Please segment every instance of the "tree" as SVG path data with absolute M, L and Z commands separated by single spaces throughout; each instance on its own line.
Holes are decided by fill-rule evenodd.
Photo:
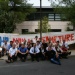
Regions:
M 42 22 L 42 32 L 48 32 L 48 29 L 50 29 L 50 25 L 48 23 L 48 19 L 45 15 L 45 17 L 43 17 Z M 40 22 L 38 22 L 38 29 L 40 29 Z
M 71 21 L 71 23 L 69 24 L 73 25 L 73 29 L 75 30 L 75 0 L 55 0 L 56 1 L 59 1 L 57 2 L 53 2 L 55 1 L 54 0 L 53 0 L 52 3 L 52 5 L 56 7 L 55 11 L 58 11 L 56 12 L 63 14 L 61 15 L 69 21 Z M 50 0 L 50 1 L 51 1 L 52 0 Z M 54 3 L 54 4 L 53 5 L 53 3 Z M 56 4 L 57 3 L 59 4 Z
M 27 15 L 28 15 L 33 12 L 35 12 L 35 9 L 32 8 L 32 5 L 27 3 L 27 0 L 0 0 L 0 32 L 12 33 L 16 27 L 16 23 L 19 23 L 26 20 Z

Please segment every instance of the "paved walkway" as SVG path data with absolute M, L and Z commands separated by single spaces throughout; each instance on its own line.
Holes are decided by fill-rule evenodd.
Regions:
M 68 50 L 71 51 L 71 55 L 69 56 L 74 56 L 75 54 L 75 50 Z M 7 56 L 4 56 L 0 58 L 0 60 L 6 60 L 7 58 Z M 28 60 L 30 57 L 31 56 L 28 56 Z
M 0 75 L 75 75 L 75 56 L 71 56 L 71 57 L 68 58 L 70 59 L 62 59 L 61 61 L 61 65 L 57 65 L 52 63 L 48 61 L 39 61 L 41 62 L 33 61 L 35 62 L 27 61 L 25 62 L 17 61 L 13 63 L 9 64 L 5 63 L 5 61 L 4 60 L 0 61 Z

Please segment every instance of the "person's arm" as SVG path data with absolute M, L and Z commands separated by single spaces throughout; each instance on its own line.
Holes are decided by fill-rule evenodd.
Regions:
M 56 50 L 55 54 L 56 52 L 56 58 L 60 57 L 59 56 L 58 52 Z
M 63 47 L 59 47 L 59 48 L 62 54 L 63 51 L 62 48 Z
M 27 54 L 28 53 L 28 49 L 26 47 L 26 52 L 24 53 L 21 54 Z
M 56 58 L 60 57 L 59 56 L 59 53 L 57 51 L 55 47 L 52 48 L 55 53 Z
M 35 48 L 37 49 L 36 52 L 37 53 L 41 52 L 40 51 L 39 48 Z
M 23 53 L 19 50 L 22 48 L 19 48 L 17 52 L 21 54 Z
M 32 54 L 33 54 L 33 48 L 32 46 L 29 52 Z
M 68 43 L 65 43 L 65 47 L 66 47 L 68 51 L 69 49 L 69 47 Z
M 18 51 L 17 47 L 16 49 L 15 56 L 17 56 Z
M 28 48 L 26 51 L 26 55 L 28 52 Z
M 46 51 L 48 51 L 48 47 L 46 47 Z
M 10 48 L 9 51 L 9 56 L 12 57 L 11 52 L 12 48 Z

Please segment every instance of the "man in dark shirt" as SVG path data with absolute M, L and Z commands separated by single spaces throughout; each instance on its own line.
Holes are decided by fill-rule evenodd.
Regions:
M 46 50 L 47 45 L 48 46 L 45 40 L 42 42 L 42 46 L 43 45 L 45 52 Z
M 22 60 L 20 61 L 25 61 L 28 53 L 28 49 L 26 48 L 24 44 L 22 44 L 18 51 L 18 57 Z
M 52 46 L 49 46 L 45 49 L 47 49 L 47 54 L 48 58 L 52 63 L 56 64 L 61 65 L 61 64 L 58 53 L 56 53 L 58 52 L 54 50 L 53 51 Z

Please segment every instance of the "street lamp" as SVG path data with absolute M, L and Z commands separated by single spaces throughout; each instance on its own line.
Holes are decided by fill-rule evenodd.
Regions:
M 42 43 L 42 0 L 40 0 L 40 40 Z

